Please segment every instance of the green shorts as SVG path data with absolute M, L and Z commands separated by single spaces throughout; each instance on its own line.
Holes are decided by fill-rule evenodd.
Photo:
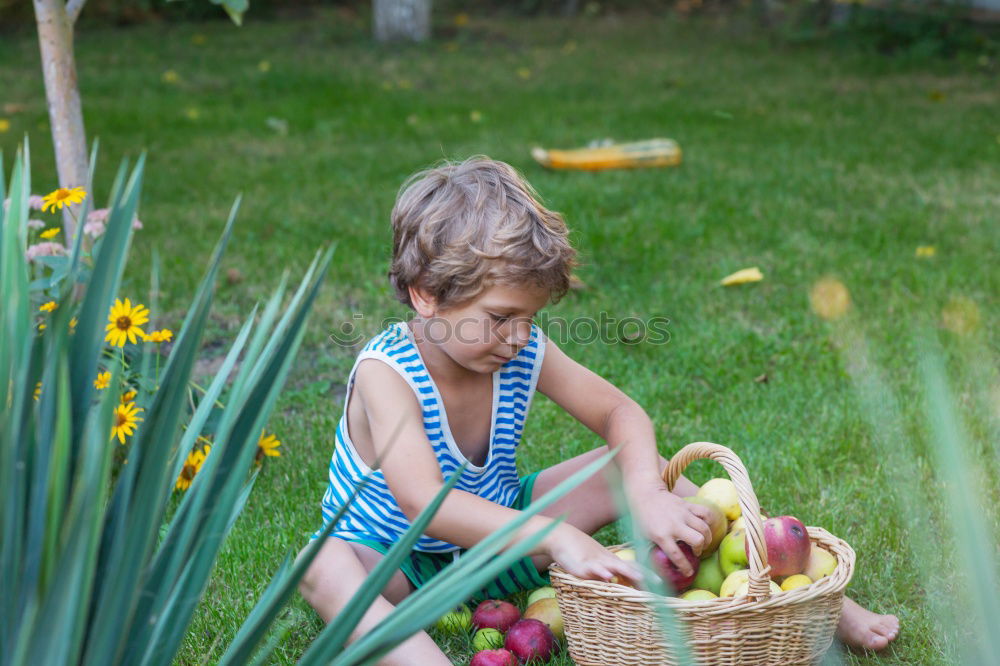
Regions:
M 529 590 L 550 584 L 548 570 L 543 574 L 538 571 L 529 557 L 525 557 L 500 574 L 495 580 L 471 596 L 467 601 L 476 604 L 487 599 L 502 599 L 508 597 L 518 590 Z M 413 550 L 399 567 L 416 588 L 420 588 L 455 560 L 455 552 L 441 553 L 431 553 Z M 530 504 L 533 486 L 539 472 L 520 478 L 520 489 L 511 508 L 522 510 Z M 353 541 L 367 546 L 385 555 L 393 544 L 364 539 L 358 539 Z M 467 550 L 460 548 L 457 552 L 459 558 Z

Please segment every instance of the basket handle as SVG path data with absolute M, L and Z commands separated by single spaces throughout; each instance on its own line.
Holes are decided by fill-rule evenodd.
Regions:
M 770 598 L 770 568 L 768 564 L 758 501 L 751 484 L 745 467 L 739 457 L 727 447 L 709 442 L 696 442 L 687 445 L 672 457 L 663 473 L 663 479 L 668 489 L 673 490 L 674 485 L 685 468 L 694 460 L 706 458 L 717 461 L 723 466 L 736 488 L 750 543 L 749 554 L 749 567 L 750 571 L 748 596 L 763 599 Z

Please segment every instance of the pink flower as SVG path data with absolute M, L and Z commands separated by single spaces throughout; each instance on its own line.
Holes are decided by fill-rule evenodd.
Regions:
M 132 229 L 137 230 L 139 230 L 143 228 L 143 224 L 137 217 L 133 219 L 132 224 Z
M 109 213 L 109 209 L 105 208 L 96 209 L 88 213 L 86 219 L 88 223 L 92 222 L 96 223 L 105 224 L 108 218 Z
M 27 223 L 27 227 L 31 229 L 40 229 L 45 227 L 46 223 L 43 221 L 35 219 L 29 219 Z
M 44 196 L 34 194 L 30 196 L 28 201 L 30 209 L 38 211 L 42 209 L 44 202 Z
M 28 261 L 33 261 L 36 257 L 45 256 L 66 255 L 66 249 L 62 244 L 55 242 L 42 242 L 28 247 L 26 251 L 26 257 Z
M 83 231 L 85 234 L 95 239 L 102 235 L 105 231 L 105 226 L 103 222 L 97 221 L 90 221 L 88 215 L 88 221 L 84 224 Z

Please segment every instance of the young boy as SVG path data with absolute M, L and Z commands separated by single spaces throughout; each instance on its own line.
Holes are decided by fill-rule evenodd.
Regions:
M 562 217 L 542 206 L 530 185 L 509 165 L 480 156 L 414 174 L 402 187 L 392 213 L 393 255 L 390 277 L 398 298 L 417 313 L 412 320 L 391 325 L 365 345 L 351 372 L 322 508 L 327 523 L 365 474 L 376 468 L 370 484 L 349 507 L 309 569 L 299 590 L 327 623 L 337 615 L 385 553 L 463 462 L 471 463 L 439 509 L 411 554 L 361 621 L 351 640 L 373 629 L 397 604 L 455 557 L 516 517 L 520 510 L 608 450 L 603 446 L 520 479 L 516 473 L 515 454 L 534 391 L 542 392 L 619 452 L 613 462 L 620 470 L 628 500 L 644 533 L 686 574 L 691 569 L 675 542 L 684 540 L 697 554 L 711 537 L 704 507 L 680 499 L 695 493 L 698 487 L 682 476 L 671 493 L 660 476 L 668 461 L 659 455 L 651 422 L 642 408 L 616 387 L 568 357 L 531 321 L 542 307 L 566 294 L 575 257 Z M 520 541 L 565 513 L 567 519 L 527 556 L 476 597 L 504 597 L 517 589 L 547 584 L 547 566 L 553 562 L 581 578 L 609 580 L 614 575 L 636 580 L 641 574 L 634 564 L 615 557 L 590 535 L 619 518 L 605 475 L 597 473 L 533 519 L 515 536 Z M 838 636 L 848 644 L 879 649 L 895 637 L 899 624 L 894 616 L 877 616 L 847 599 Z M 451 663 L 428 635 L 421 631 L 385 657 L 381 664 L 433 665 Z

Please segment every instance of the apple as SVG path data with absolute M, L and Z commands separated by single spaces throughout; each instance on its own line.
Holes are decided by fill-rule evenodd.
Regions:
M 650 556 L 653 567 L 663 580 L 677 593 L 683 592 L 689 587 L 696 576 L 700 565 L 700 561 L 686 542 L 677 541 L 678 546 L 687 559 L 693 571 L 690 576 L 684 576 L 659 546 L 653 545 Z
M 548 598 L 556 598 L 556 590 L 550 586 L 546 586 L 538 588 L 531 592 L 526 601 L 526 607 L 541 599 Z
M 476 653 L 470 662 L 470 666 L 519 666 L 519 662 L 516 656 L 511 652 L 505 649 L 497 649 L 493 650 L 484 650 Z
M 510 627 L 520 619 L 520 613 L 516 606 L 506 601 L 498 600 L 485 600 L 478 605 L 472 616 L 472 623 L 478 628 L 491 628 L 503 632 L 507 631 Z
M 813 582 L 810 578 L 802 574 L 795 574 L 788 577 L 781 583 L 780 587 L 783 591 L 787 591 L 808 585 Z
M 728 526 L 728 520 L 722 509 L 712 500 L 708 498 L 695 496 L 684 497 L 684 499 L 689 502 L 699 504 L 705 506 L 709 509 L 710 515 L 708 522 L 712 535 L 712 540 L 704 545 L 699 556 L 703 558 L 715 552 L 727 532 Z
M 807 530 L 803 523 L 793 516 L 777 516 L 764 521 L 764 537 L 767 553 L 767 559 L 771 569 L 770 575 L 776 577 L 802 573 L 808 564 L 810 553 L 810 542 Z M 748 558 L 749 555 L 749 540 L 745 540 L 744 547 Z
M 495 629 L 486 628 L 477 630 L 474 635 L 472 642 L 474 649 L 478 651 L 487 650 L 495 650 L 503 647 L 504 639 L 504 634 Z
M 731 532 L 724 537 L 718 549 L 720 566 L 724 576 L 728 576 L 735 571 L 749 567 L 749 561 L 746 546 L 746 532 L 741 530 Z
M 736 520 L 741 514 L 741 509 L 735 484 L 728 478 L 714 478 L 702 485 L 697 492 L 695 496 L 706 498 L 715 502 L 729 520 Z
M 519 620 L 507 631 L 504 647 L 511 652 L 522 662 L 537 659 L 547 663 L 558 647 L 558 643 L 554 635 L 547 625 L 539 620 L 530 618 Z
M 745 520 L 745 516 L 741 516 L 730 523 L 729 528 L 729 532 L 740 530 L 746 530 Z M 761 513 L 760 518 L 761 525 L 768 519 Z
M 454 610 L 447 613 L 437 620 L 436 625 L 439 630 L 451 633 L 467 632 L 471 627 L 472 612 L 467 605 L 462 604 Z
M 697 573 L 690 587 L 710 591 L 717 595 L 721 588 L 722 583 L 725 577 L 721 568 L 718 550 L 711 555 L 701 560 Z
M 636 549 L 630 548 L 623 548 L 613 552 L 616 556 L 623 560 L 630 561 L 636 561 L 637 557 Z
M 749 589 L 749 579 L 745 582 L 741 583 L 732 596 L 736 597 L 747 596 Z M 781 593 L 782 589 L 777 584 L 772 581 L 769 581 L 770 594 L 773 595 Z
M 695 589 L 693 588 L 683 593 L 680 598 L 685 600 L 700 601 L 718 598 L 718 595 L 710 591 L 702 589 Z
M 545 598 L 537 601 L 526 608 L 522 617 L 526 619 L 536 619 L 546 624 L 558 640 L 565 637 L 563 620 L 556 598 Z
M 741 584 L 749 580 L 749 569 L 741 569 L 733 572 L 725 579 L 720 589 L 719 597 L 732 597 Z
M 811 579 L 811 581 L 816 581 L 823 577 L 830 575 L 835 571 L 837 564 L 837 560 L 835 556 L 828 551 L 814 544 L 810 544 L 810 553 L 807 564 L 803 573 Z

